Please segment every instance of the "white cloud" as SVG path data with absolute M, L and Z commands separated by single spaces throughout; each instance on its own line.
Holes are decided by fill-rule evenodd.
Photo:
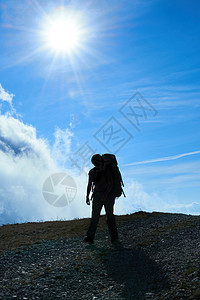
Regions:
M 3 101 L 7 102 L 11 105 L 9 106 L 12 106 L 12 100 L 14 95 L 9 93 L 5 91 L 1 84 L 0 85 L 0 100 Z
M 195 202 L 191 202 L 193 203 L 183 204 L 181 203 L 173 205 L 170 205 L 170 209 L 174 211 L 173 212 L 189 214 L 196 215 L 200 215 L 200 203 Z
M 166 203 L 162 197 L 156 193 L 152 193 L 146 192 L 142 184 L 138 182 L 134 179 L 133 180 L 127 179 L 126 181 L 127 183 L 124 190 L 125 190 L 126 197 L 125 199 L 122 195 L 119 199 L 117 199 L 115 203 L 116 203 L 115 213 L 121 215 L 119 214 L 124 214 L 133 213 L 136 211 L 141 210 L 150 212 L 155 211 L 166 211 L 167 208 Z
M 90 217 L 90 208 L 85 203 L 86 181 L 87 179 L 85 175 L 78 176 L 71 171 L 59 167 L 58 163 L 55 158 L 51 155 L 50 147 L 46 141 L 37 137 L 36 130 L 33 126 L 25 124 L 14 117 L 1 115 L 0 118 L 0 172 L 0 224 L 7 223 L 12 223 L 30 221 L 64 219 L 71 219 L 81 217 Z M 66 206 L 61 208 L 57 208 L 47 203 L 43 197 L 42 192 L 43 184 L 47 177 L 57 172 L 63 172 L 73 177 L 77 185 L 77 195 L 73 202 Z M 71 134 L 66 130 L 64 131 L 57 129 L 55 136 L 55 144 L 53 150 L 60 148 L 60 153 L 62 154 L 63 147 L 70 145 Z M 60 145 L 60 140 L 65 142 Z
M 200 203 L 196 202 L 186 203 L 180 203 L 180 200 L 174 192 L 172 191 L 163 192 L 162 194 L 146 192 L 142 184 L 134 180 L 128 183 L 125 190 L 126 198 L 121 197 L 115 201 L 115 214 L 119 215 L 124 214 L 129 214 L 139 210 L 150 212 L 156 211 L 170 213 L 180 213 L 196 215 L 200 215 Z
M 6 92 L 4 88 L 3 88 L 1 84 L 0 85 L 0 102 L 4 103 L 8 103 L 9 107 L 7 107 L 7 112 L 5 109 L 4 113 L 8 115 L 12 115 L 16 113 L 15 109 L 14 109 L 12 101 L 14 96 L 15 95 L 8 93 L 10 92 Z M 0 109 L 2 108 L 2 104 L 0 104 Z
M 59 164 L 64 166 L 66 162 L 71 151 L 71 138 L 73 137 L 73 133 L 67 128 L 64 130 L 61 129 L 57 127 L 54 133 L 55 141 L 51 151 L 52 155 L 54 158 Z

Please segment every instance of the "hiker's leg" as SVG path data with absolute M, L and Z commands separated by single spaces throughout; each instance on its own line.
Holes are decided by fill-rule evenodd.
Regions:
M 92 207 L 92 216 L 89 227 L 87 232 L 87 236 L 92 239 L 94 239 L 95 234 L 99 219 L 101 210 L 103 205 L 101 198 L 102 194 L 99 193 L 95 193 L 93 198 Z
M 111 237 L 111 241 L 118 239 L 118 233 L 116 225 L 115 217 L 113 213 L 113 211 L 115 200 L 115 196 L 114 198 L 111 194 L 106 200 L 104 204 L 105 209 L 107 217 L 107 223 L 109 231 L 110 237 Z

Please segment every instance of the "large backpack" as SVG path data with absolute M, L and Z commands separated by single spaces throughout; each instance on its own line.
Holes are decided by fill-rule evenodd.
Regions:
M 106 154 L 108 153 L 102 155 L 102 156 L 105 167 L 105 168 L 109 168 L 109 169 L 111 172 L 113 177 L 114 193 L 115 197 L 120 197 L 123 193 L 124 197 L 126 197 L 122 187 L 124 187 L 123 181 L 122 178 L 115 155 L 113 154 Z

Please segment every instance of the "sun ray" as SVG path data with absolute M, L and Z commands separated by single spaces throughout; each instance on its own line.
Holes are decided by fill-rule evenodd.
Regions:
M 47 75 L 46 75 L 42 90 L 42 92 L 44 91 L 48 83 L 48 81 L 52 73 L 53 68 L 56 62 L 57 55 L 55 54 L 51 62 Z
M 45 52 L 43 51 L 47 48 L 44 46 L 40 46 L 42 47 L 39 47 L 29 53 L 29 54 L 18 59 L 14 62 L 10 64 L 8 64 L 4 67 L 1 68 L 4 69 L 5 69 L 13 67 L 25 62 L 31 59 L 37 55 L 41 52 Z

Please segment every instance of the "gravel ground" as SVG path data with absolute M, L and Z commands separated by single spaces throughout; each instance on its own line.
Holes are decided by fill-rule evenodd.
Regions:
M 107 228 L 101 232 L 97 232 L 94 245 L 88 245 L 83 242 L 83 236 L 76 236 L 72 238 L 62 238 L 58 240 L 43 240 L 39 243 L 20 249 L 4 251 L 0 257 L 0 299 L 44 299 L 48 300 L 59 299 L 140 299 L 200 299 L 200 217 L 180 214 L 157 214 L 143 213 L 142 217 L 129 222 L 125 220 L 117 222 L 121 245 L 111 245 Z

